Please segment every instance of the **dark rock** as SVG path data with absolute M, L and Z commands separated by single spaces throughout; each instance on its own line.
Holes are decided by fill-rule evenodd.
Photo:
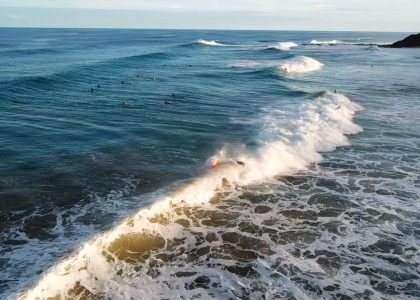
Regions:
M 108 251 L 114 255 L 117 259 L 122 260 L 128 263 L 135 263 L 143 260 L 147 256 L 149 252 L 165 247 L 165 240 L 161 236 L 152 234 L 147 232 L 140 232 L 138 233 L 131 233 L 124 235 L 122 235 L 113 241 L 108 248 Z
M 28 243 L 28 241 L 23 240 L 9 239 L 7 240 L 5 240 L 4 243 L 5 245 L 9 245 L 14 246 L 20 245 Z
M 215 233 L 210 233 L 208 234 L 207 234 L 205 238 L 207 242 L 209 242 L 210 243 L 218 240 L 218 238 Z
M 416 34 L 413 34 L 400 41 L 398 41 L 392 44 L 393 45 L 389 45 L 386 47 L 393 48 L 419 48 L 420 46 L 420 33 Z
M 173 275 L 177 277 L 189 277 L 193 276 L 197 274 L 196 272 L 180 271 L 178 272 L 177 272 L 174 274 Z
M 270 211 L 271 211 L 271 207 L 263 205 L 260 205 L 255 207 L 254 212 L 258 214 L 264 214 Z
M 233 265 L 235 266 L 230 266 L 226 267 L 226 270 L 240 277 L 245 277 L 252 278 L 259 277 L 259 273 L 251 266 L 245 266 Z
M 94 300 L 98 299 L 99 300 L 100 298 L 99 296 L 93 293 L 88 289 L 84 286 L 80 284 L 80 281 L 77 281 L 73 287 L 68 291 L 68 295 L 70 296 L 70 299 L 90 299 Z M 56 297 L 52 298 L 55 299 Z
M 31 239 L 35 238 L 43 240 L 55 237 L 51 234 L 50 230 L 54 228 L 57 224 L 57 216 L 53 214 L 41 216 L 35 216 L 31 217 L 25 221 L 24 227 L 23 229 L 27 236 Z
M 400 255 L 404 254 L 403 253 L 403 248 L 399 245 L 392 241 L 380 240 L 367 247 L 362 249 L 363 250 L 361 251 L 375 253 L 373 252 L 390 253 Z
M 209 289 L 209 284 L 211 281 L 209 277 L 203 275 L 198 277 L 190 284 L 186 284 L 185 288 L 188 290 L 192 290 L 198 288 Z
M 174 222 L 178 224 L 179 224 L 185 228 L 189 228 L 190 226 L 190 221 L 185 219 L 179 219 Z

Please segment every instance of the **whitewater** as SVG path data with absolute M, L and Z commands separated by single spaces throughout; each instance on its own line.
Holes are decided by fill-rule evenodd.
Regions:
M 188 234 L 198 230 L 200 225 L 190 224 L 190 220 L 199 216 L 177 212 L 200 209 L 208 209 L 209 201 L 218 191 L 226 186 L 240 187 L 278 175 L 284 175 L 305 169 L 308 165 L 323 160 L 320 152 L 331 151 L 340 146 L 350 145 L 346 135 L 359 133 L 363 130 L 352 122 L 354 114 L 363 109 L 343 95 L 329 92 L 323 92 L 318 98 L 297 108 L 294 116 L 286 122 L 276 115 L 280 112 L 275 111 L 261 119 L 263 145 L 254 153 L 245 152 L 234 154 L 222 149 L 210 159 L 222 162 L 218 166 L 170 194 L 155 200 L 153 204 L 127 219 L 115 229 L 90 241 L 83 246 L 80 251 L 50 270 L 38 284 L 20 299 L 28 299 L 58 297 L 65 298 L 69 295 L 75 297 L 105 293 L 110 298 L 133 298 L 139 293 L 145 298 L 172 297 L 174 292 L 169 286 L 156 295 L 161 283 L 145 278 L 131 280 L 137 266 L 145 265 L 161 253 L 158 249 L 169 248 L 171 244 L 181 239 L 189 248 L 193 248 L 194 243 L 190 241 L 191 237 L 187 235 L 184 227 L 189 227 Z M 170 274 L 198 268 L 163 263 L 160 267 Z M 184 284 L 183 280 L 169 277 L 173 286 Z M 237 161 L 243 161 L 245 165 L 238 165 Z M 266 268 L 262 261 L 260 268 Z M 209 229 L 207 234 L 211 234 L 211 227 Z M 220 276 L 215 269 L 215 275 Z M 124 277 L 123 283 L 119 278 Z

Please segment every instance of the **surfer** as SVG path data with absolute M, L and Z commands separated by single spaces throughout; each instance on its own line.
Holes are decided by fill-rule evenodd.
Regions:
M 97 88 L 99 89 L 101 87 L 100 84 L 97 84 Z
M 213 159 L 210 164 L 211 168 L 215 168 L 221 165 L 231 164 L 233 162 L 240 166 L 245 167 L 245 162 L 239 160 L 221 161 L 217 159 Z
M 236 161 L 237 164 L 243 166 L 241 167 L 245 167 L 245 162 L 241 161 Z
M 165 103 L 165 105 L 170 105 L 173 103 L 170 101 L 166 100 Z
M 213 159 L 211 162 L 211 168 L 216 168 L 219 164 L 220 163 L 218 159 Z
M 122 79 L 121 84 L 124 85 L 124 80 L 123 81 Z
M 94 90 L 95 89 L 91 88 L 91 92 L 93 95 Z

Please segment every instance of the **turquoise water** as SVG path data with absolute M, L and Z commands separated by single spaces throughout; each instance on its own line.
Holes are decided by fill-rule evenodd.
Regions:
M 417 112 L 420 98 L 420 51 L 416 49 L 390 49 L 369 45 L 393 42 L 407 35 L 403 33 L 125 30 L 0 29 L 0 240 L 0 297 L 15 298 L 27 291 L 26 298 L 63 296 L 108 299 L 193 297 L 212 298 L 273 298 L 300 299 L 419 298 L 419 173 L 420 119 Z M 289 47 L 278 42 L 293 42 L 297 46 Z M 329 42 L 315 45 L 312 40 Z

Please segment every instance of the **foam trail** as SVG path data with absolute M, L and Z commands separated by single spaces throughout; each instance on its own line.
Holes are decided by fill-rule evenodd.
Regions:
M 200 40 L 197 40 L 197 43 L 203 46 L 222 46 L 224 45 L 216 41 L 210 41 L 202 39 L 198 39 Z
M 277 50 L 287 51 L 291 49 L 292 48 L 298 47 L 298 45 L 296 43 L 292 42 L 280 42 L 275 45 L 269 48 L 279 49 Z
M 125 252 L 123 244 L 133 244 L 137 251 L 144 253 L 152 249 L 162 248 L 166 241 L 173 240 L 180 236 L 182 226 L 164 226 L 150 220 L 163 213 L 171 215 L 177 205 L 191 206 L 196 205 L 205 205 L 214 195 L 217 188 L 227 181 L 240 185 L 244 185 L 276 175 L 304 169 L 308 164 L 319 162 L 322 158 L 320 152 L 331 151 L 340 146 L 349 145 L 346 134 L 355 134 L 363 130 L 352 121 L 354 114 L 362 108 L 341 94 L 325 92 L 320 96 L 312 101 L 303 104 L 289 112 L 290 117 L 285 118 L 281 110 L 271 109 L 261 119 L 261 132 L 259 139 L 263 143 L 257 151 L 249 151 L 244 148 L 231 152 L 227 147 L 217 152 L 210 160 L 216 159 L 220 162 L 218 166 L 174 192 L 159 199 L 151 206 L 140 211 L 115 228 L 83 245 L 80 250 L 51 269 L 35 286 L 20 297 L 20 299 L 32 299 L 54 297 L 64 299 L 68 296 L 75 298 L 92 295 L 104 295 L 112 299 L 137 297 L 141 295 L 147 299 L 158 297 L 156 291 L 164 298 L 174 296 L 171 291 L 164 295 L 165 289 L 161 282 L 156 282 L 144 277 L 131 276 L 121 277 L 121 270 L 128 267 L 124 260 L 134 254 Z M 245 162 L 243 166 L 238 161 Z
M 316 60 L 312 58 L 304 56 L 299 56 L 294 58 L 287 60 L 278 66 L 280 70 L 281 70 L 286 73 L 306 73 L 318 70 L 322 68 L 323 64 Z

